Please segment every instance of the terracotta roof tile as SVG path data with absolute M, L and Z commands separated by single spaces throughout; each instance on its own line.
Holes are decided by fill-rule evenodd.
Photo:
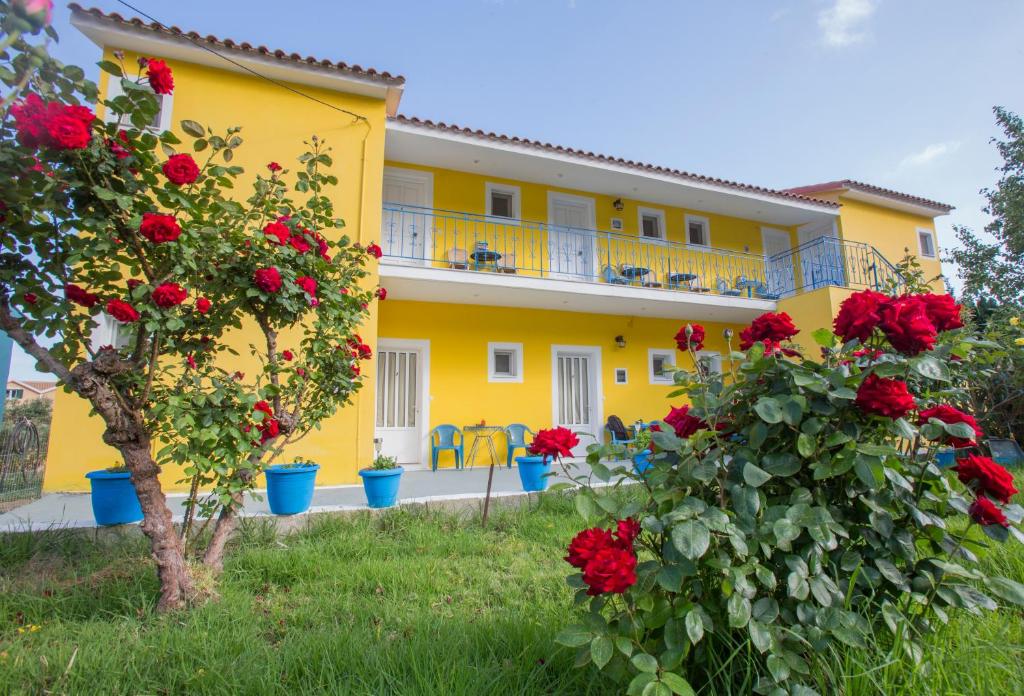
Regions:
M 789 193 L 801 194 L 805 195 L 841 189 L 849 189 L 856 190 L 922 206 L 927 207 L 947 213 L 953 210 L 954 206 L 929 199 L 849 179 L 845 179 L 786 189 Z
M 525 138 L 465 127 L 440 121 L 436 122 L 426 119 L 402 115 L 389 119 L 398 123 L 429 128 L 481 139 L 514 144 L 595 161 L 688 180 L 777 198 L 831 208 L 837 208 L 838 204 L 788 191 L 782 191 L 688 172 L 684 171 L 596 153 Z
M 106 21 L 137 29 L 147 30 L 159 34 L 184 37 L 219 47 L 297 63 L 313 64 L 346 73 L 353 76 L 395 86 L 405 84 L 405 77 L 387 72 L 345 63 L 291 53 L 278 49 L 273 50 L 261 45 L 255 48 L 247 42 L 237 42 L 229 38 L 220 38 L 211 34 L 203 36 L 193 31 L 186 32 L 174 25 L 166 28 L 155 22 L 149 23 L 137 18 L 126 18 L 116 12 L 106 13 L 96 8 L 84 8 L 76 3 L 71 3 L 69 7 L 73 13 L 81 13 Z

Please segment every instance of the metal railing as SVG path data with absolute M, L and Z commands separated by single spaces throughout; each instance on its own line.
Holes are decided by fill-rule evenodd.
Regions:
M 872 246 L 825 236 L 770 257 L 609 232 L 447 210 L 387 203 L 383 205 L 381 244 L 385 257 L 430 267 L 512 274 L 522 276 L 594 282 L 772 300 L 829 285 L 881 288 L 900 277 L 895 268 Z

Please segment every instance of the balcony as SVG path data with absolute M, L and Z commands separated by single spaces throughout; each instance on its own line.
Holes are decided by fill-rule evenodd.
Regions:
M 824 236 L 772 257 L 609 232 L 460 212 L 386 203 L 383 207 L 381 241 L 384 257 L 381 272 L 393 297 L 426 301 L 529 307 L 601 313 L 744 322 L 762 312 L 774 310 L 780 298 L 826 285 L 879 287 L 896 271 L 873 247 Z

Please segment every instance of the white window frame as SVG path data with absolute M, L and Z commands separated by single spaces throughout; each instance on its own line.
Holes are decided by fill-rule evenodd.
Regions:
M 493 217 L 496 221 L 521 220 L 521 190 L 519 186 L 510 185 L 491 182 L 485 182 L 485 214 L 489 217 Z M 494 215 L 492 208 L 492 193 L 496 192 L 511 195 L 512 199 L 512 217 L 507 217 Z
M 663 358 L 663 367 L 667 365 L 674 367 L 676 366 L 676 352 L 674 348 L 659 349 L 651 347 L 648 351 L 648 358 L 647 362 L 650 384 L 664 385 L 667 384 L 674 384 L 674 378 L 670 375 L 655 374 L 653 361 L 655 357 L 659 356 Z
M 94 352 L 105 346 L 109 345 L 119 349 L 129 344 L 132 339 L 130 328 L 123 328 L 130 326 L 118 321 L 113 317 L 102 311 L 96 318 L 97 322 L 91 334 L 91 344 Z
M 638 209 L 638 235 L 642 240 L 651 241 L 665 241 L 667 237 L 666 215 L 664 210 L 660 209 L 640 206 Z M 649 237 L 644 235 L 643 230 L 643 223 L 644 217 L 652 217 L 657 219 L 658 223 L 659 233 L 659 237 Z
M 159 124 L 155 127 L 147 125 L 146 130 L 156 135 L 172 128 L 172 116 L 173 94 L 167 94 L 163 95 L 155 95 L 160 101 Z M 119 79 L 113 76 L 109 76 L 105 99 L 110 100 L 124 94 Z M 105 123 L 113 123 L 115 114 L 110 109 L 105 107 L 104 119 Z M 128 126 L 134 127 L 129 122 Z
M 698 361 L 708 358 L 717 359 L 717 365 L 718 369 L 715 371 L 711 371 L 710 374 L 722 374 L 723 366 L 721 353 L 717 351 L 706 350 L 696 351 L 696 354 Z
M 710 221 L 708 217 L 697 215 L 687 214 L 685 217 L 685 227 L 684 231 L 685 235 L 684 241 L 687 246 L 693 247 L 710 248 L 711 242 Z M 703 244 L 695 244 L 690 241 L 690 227 L 691 223 L 698 223 L 703 225 L 705 240 Z
M 917 237 L 920 256 L 923 258 L 932 259 L 937 259 L 937 247 L 935 231 L 927 228 L 917 228 Z M 932 253 L 930 254 L 926 254 L 922 242 L 922 235 L 926 235 L 930 238 Z
M 628 384 L 628 368 L 614 368 L 613 376 L 614 384 L 620 385 L 624 385 Z M 619 378 L 620 372 L 623 378 L 620 382 Z
M 507 342 L 489 342 L 487 349 L 488 377 L 488 382 L 495 383 L 523 383 L 523 343 Z M 509 375 L 497 374 L 495 370 L 495 351 L 510 351 L 514 353 L 515 375 Z

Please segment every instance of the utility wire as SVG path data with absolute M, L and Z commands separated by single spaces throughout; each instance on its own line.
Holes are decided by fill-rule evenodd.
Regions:
M 261 73 L 241 63 L 182 32 L 176 32 L 152 16 L 123 0 L 117 0 L 121 5 L 146 18 L 164 30 L 176 36 L 184 38 L 199 48 L 208 52 L 257 77 L 293 93 L 334 110 L 352 116 L 355 120 L 368 122 L 368 119 L 364 116 L 329 103 L 275 79 Z

